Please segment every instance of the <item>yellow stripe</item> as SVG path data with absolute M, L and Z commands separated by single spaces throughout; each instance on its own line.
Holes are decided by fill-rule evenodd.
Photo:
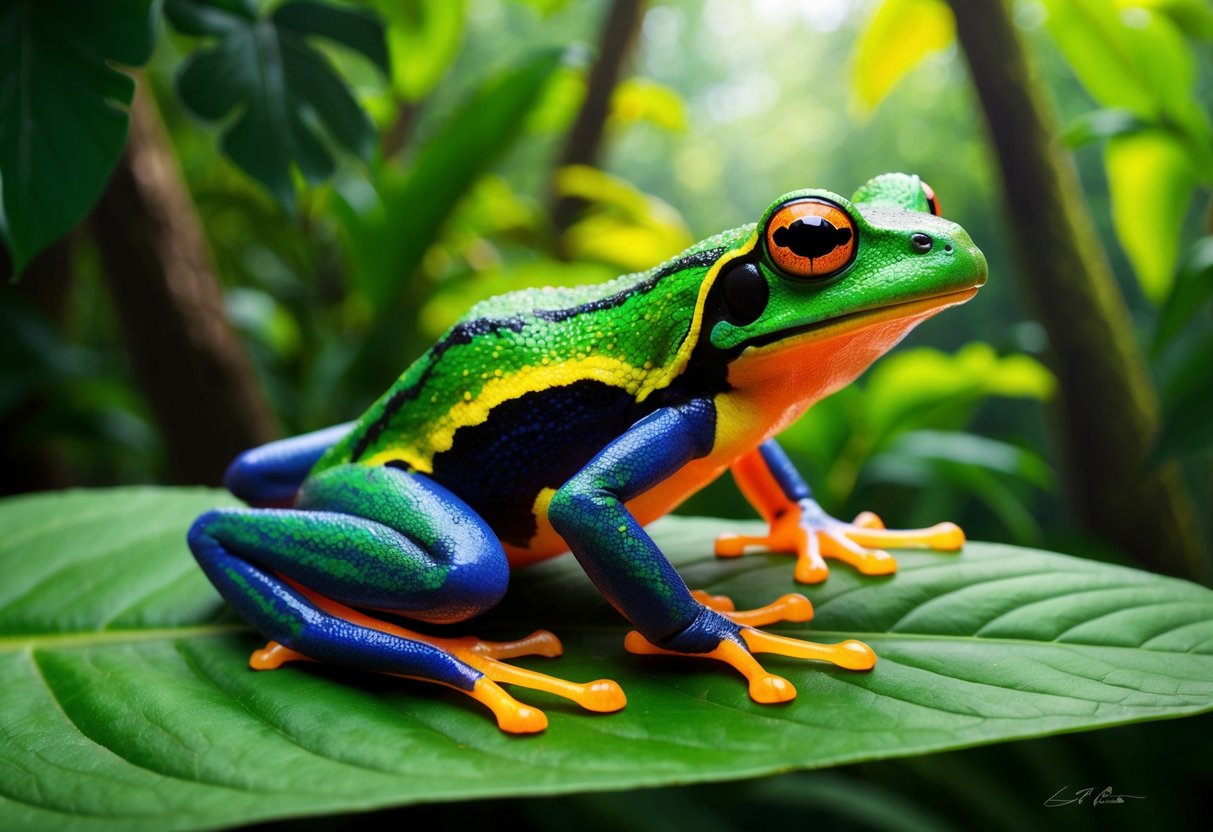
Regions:
M 449 411 L 429 426 L 425 436 L 419 436 L 411 446 L 388 449 L 365 459 L 366 465 L 379 465 L 391 460 L 403 460 L 421 473 L 431 473 L 433 457 L 452 448 L 456 430 L 483 423 L 495 407 L 529 393 L 567 385 L 582 380 L 590 379 L 623 389 L 639 399 L 642 388 L 647 387 L 649 372 L 612 357 L 590 356 L 586 358 L 524 368 L 508 376 L 487 381 L 477 394 L 453 405 Z
M 669 364 L 657 372 L 641 367 L 636 367 L 621 359 L 599 355 L 525 367 L 507 376 L 488 380 L 477 394 L 465 393 L 464 400 L 456 402 L 449 411 L 429 426 L 424 436 L 419 436 L 409 445 L 387 449 L 364 459 L 365 464 L 373 466 L 400 459 L 421 473 L 432 473 L 434 456 L 452 448 L 456 430 L 484 423 L 494 408 L 529 393 L 567 385 L 582 380 L 595 380 L 625 390 L 639 402 L 655 391 L 668 386 L 686 367 L 700 332 L 708 292 L 723 266 L 753 250 L 758 238 L 755 232 L 741 247 L 721 257 L 707 272 L 698 292 L 694 314 L 688 333 Z
M 684 371 L 699 337 L 708 294 L 717 277 L 725 265 L 750 253 L 757 244 L 758 235 L 756 230 L 740 247 L 721 256 L 708 271 L 700 287 L 690 328 L 686 337 L 672 360 L 666 367 L 664 372 L 642 390 L 637 397 L 637 401 L 642 401 L 652 392 L 667 386 Z

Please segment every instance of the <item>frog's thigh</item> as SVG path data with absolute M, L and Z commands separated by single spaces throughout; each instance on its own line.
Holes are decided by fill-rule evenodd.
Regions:
M 190 539 L 199 538 L 196 554 L 207 537 L 234 556 L 263 571 L 281 574 L 327 597 L 350 606 L 389 610 L 420 620 L 438 623 L 461 621 L 487 611 L 501 599 L 508 581 L 508 564 L 499 542 L 485 523 L 457 497 L 426 478 L 395 469 L 354 465 L 337 466 L 308 481 L 294 510 L 222 509 L 200 517 Z
M 316 605 L 295 583 L 345 604 L 397 610 L 413 618 L 440 622 L 460 620 L 487 610 L 503 595 L 509 574 L 503 551 L 485 524 L 451 495 L 429 481 L 398 471 L 345 465 L 308 492 L 310 501 L 324 504 L 325 510 L 220 509 L 201 516 L 190 531 L 189 543 L 202 568 L 226 600 L 263 635 L 313 659 L 441 681 L 469 691 L 482 674 L 434 645 L 356 623 Z M 425 506 L 446 511 L 437 518 L 402 517 L 401 530 L 370 518 L 343 512 L 373 504 L 368 513 L 389 517 L 397 510 Z M 404 532 L 429 533 L 415 538 Z
M 276 441 L 246 451 L 230 464 L 225 474 L 224 484 L 233 494 L 251 505 L 265 507 L 286 507 L 291 505 L 299 488 L 314 465 L 329 448 L 347 435 L 355 425 L 350 422 L 303 435 Z

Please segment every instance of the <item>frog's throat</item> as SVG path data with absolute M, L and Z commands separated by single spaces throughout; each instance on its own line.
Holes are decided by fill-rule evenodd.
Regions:
M 762 356 L 771 351 L 782 353 L 814 340 L 828 340 L 874 327 L 878 327 L 887 322 L 903 320 L 909 325 L 902 331 L 902 337 L 919 323 L 945 309 L 966 302 L 976 295 L 980 286 L 974 286 L 962 290 L 947 292 L 932 296 L 857 311 L 823 321 L 819 321 L 773 334 L 768 339 L 748 341 L 745 345 L 747 352 Z
M 976 287 L 959 291 L 854 313 L 815 325 L 774 343 L 746 348 L 729 366 L 728 379 L 731 393 L 717 400 L 721 409 L 718 422 L 759 426 L 757 435 L 745 434 L 746 448 L 783 430 L 814 403 L 851 383 L 869 366 L 903 339 L 919 323 L 947 308 L 965 302 L 976 294 Z M 719 437 L 722 444 L 731 444 L 737 437 Z

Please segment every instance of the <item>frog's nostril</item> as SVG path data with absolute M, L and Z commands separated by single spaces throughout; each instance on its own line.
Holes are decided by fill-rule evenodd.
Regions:
M 910 241 L 912 249 L 918 253 L 925 253 L 931 250 L 933 243 L 932 239 L 928 235 L 921 233 L 916 233 L 911 236 Z
M 944 250 L 946 253 L 950 253 L 953 251 L 953 247 L 951 244 L 947 244 L 946 246 L 945 244 Z

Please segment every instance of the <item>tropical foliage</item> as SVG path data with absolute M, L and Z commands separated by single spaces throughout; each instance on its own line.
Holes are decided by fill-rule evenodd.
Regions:
M 971 0 L 986 14 L 1011 20 L 1035 74 L 1021 79 L 1059 119 L 1063 166 L 1077 169 L 1093 255 L 1116 277 L 1097 291 L 1128 309 L 1114 343 L 1061 341 L 1034 319 L 1024 271 L 1051 252 L 1010 232 L 995 150 L 970 79 L 963 18 L 944 0 L 797 2 L 494 0 L 0 0 L 0 238 L 12 278 L 0 292 L 0 483 L 5 494 L 78 486 L 108 487 L 0 501 L 0 659 L 3 663 L 0 825 L 198 829 L 292 816 L 399 807 L 405 823 L 508 817 L 545 829 L 580 824 L 627 827 L 832 821 L 871 829 L 1069 827 L 1086 819 L 1039 806 L 1060 787 L 1106 786 L 1147 799 L 1100 814 L 1111 825 L 1179 828 L 1198 799 L 1183 784 L 1209 778 L 1210 640 L 1210 502 L 1213 498 L 1213 269 L 1210 8 L 1204 0 Z M 650 266 L 717 231 L 752 221 L 775 194 L 814 184 L 844 192 L 890 168 L 919 172 L 988 255 L 992 278 L 975 301 L 925 325 L 853 386 L 822 402 L 785 434 L 785 445 L 832 513 L 877 509 L 890 525 L 917 526 L 953 518 L 977 541 L 961 555 L 908 554 L 896 579 L 866 580 L 842 568 L 809 593 L 819 612 L 806 638 L 859 635 L 875 645 L 888 672 L 866 679 L 785 664 L 802 697 L 786 710 L 752 707 L 734 678 L 705 669 L 661 666 L 623 655 L 620 624 L 570 561 L 547 564 L 523 578 L 486 633 L 552 627 L 567 641 L 562 673 L 619 678 L 639 707 L 605 719 L 557 711 L 546 736 L 517 743 L 456 695 L 325 669 L 250 675 L 240 668 L 253 636 L 221 606 L 185 553 L 182 534 L 194 513 L 227 499 L 215 490 L 165 488 L 168 483 L 215 484 L 226 459 L 201 460 L 206 477 L 182 474 L 193 443 L 166 424 L 131 330 L 182 319 L 236 356 L 228 381 L 284 435 L 353 418 L 473 301 L 519 287 L 589 283 Z M 1150 573 L 1159 564 L 1074 510 L 1075 464 L 1060 424 L 1074 367 L 1102 350 L 1149 365 L 1144 408 L 1161 402 L 1161 424 L 1133 471 L 1173 474 L 1175 517 L 1196 517 L 1177 578 Z M 792 589 L 787 561 L 774 555 L 720 563 L 706 557 L 724 520 L 669 518 L 656 533 L 691 582 L 756 605 Z M 119 218 L 131 237 L 113 239 L 114 191 L 127 183 L 185 194 Z M 751 513 L 727 480 L 692 498 L 681 513 L 746 519 Z M 221 301 L 215 311 L 183 288 L 172 262 L 186 261 Z M 183 370 L 177 407 L 206 415 L 215 400 Z M 116 262 L 147 270 L 160 289 L 123 295 L 132 280 Z M 749 779 L 725 789 L 672 788 L 672 784 Z M 666 787 L 617 801 L 592 791 Z M 1183 715 L 1186 720 L 1046 738 Z M 1120 414 L 1081 411 L 1092 431 Z M 1100 303 L 1070 310 L 1079 331 Z M 846 767 L 775 778 L 776 771 Z

